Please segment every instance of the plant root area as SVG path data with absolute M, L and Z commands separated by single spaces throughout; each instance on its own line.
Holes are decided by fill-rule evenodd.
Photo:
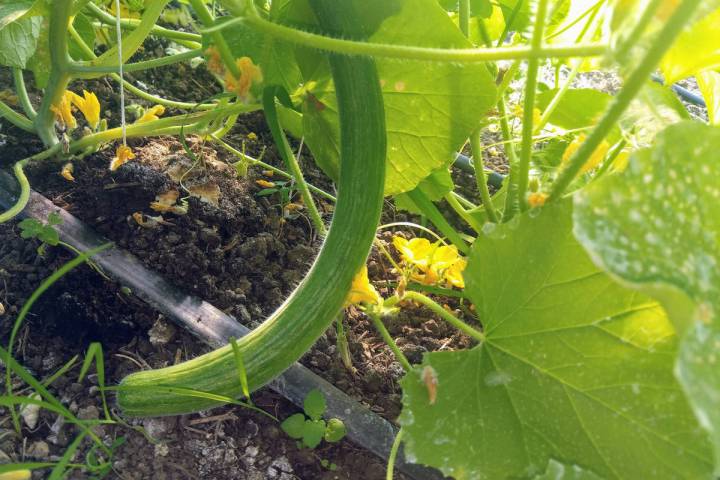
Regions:
M 217 147 L 190 136 L 186 138 L 190 156 L 177 138 L 166 137 L 128 141 L 138 157 L 112 173 L 108 169 L 115 145 L 74 161 L 73 182 L 59 175 L 65 162 L 51 160 L 32 165 L 27 170 L 33 188 L 135 256 L 178 288 L 206 300 L 252 329 L 275 310 L 303 278 L 321 243 L 302 207 L 289 212 L 279 194 L 259 196 L 263 188 L 256 182 L 285 180 L 261 167 L 251 167 L 246 177 L 239 177 L 233 165 L 237 158 Z M 107 443 L 124 439 L 111 458 L 112 470 L 106 479 L 384 479 L 385 462 L 347 440 L 310 449 L 302 448 L 267 417 L 238 407 L 222 407 L 198 414 L 148 419 L 123 419 L 128 423 L 94 427 L 97 435 Z M 51 383 L 48 390 L 80 419 L 96 419 L 104 415 L 94 366 L 87 379 L 77 381 L 83 355 L 92 341 L 103 344 L 106 385 L 115 385 L 130 372 L 174 364 L 209 351 L 206 346 L 135 297 L 132 292 L 83 265 L 60 280 L 39 299 L 20 329 L 12 355 L 39 380 L 47 379 L 75 355 L 82 356 L 74 367 Z M 402 368 L 363 313 L 350 308 L 344 318 L 352 365 L 344 364 L 338 352 L 335 326 L 330 328 L 300 362 L 392 423 L 400 413 Z M 5 346 L 19 310 L 41 281 L 74 256 L 61 247 L 50 247 L 38 254 L 39 241 L 22 239 L 16 222 L 0 225 L 0 340 Z M 0 463 L 31 461 L 58 461 L 79 431 L 56 414 L 42 409 L 32 425 L 22 420 L 22 432 L 15 432 L 7 408 L 0 409 Z M 385 324 L 410 362 L 419 363 L 424 352 L 469 347 L 470 341 L 425 309 L 411 306 Z M 226 138 L 231 145 L 282 169 L 282 164 L 261 113 L 245 115 Z M 0 148 L 3 168 L 43 148 L 28 134 L 3 126 Z M 369 261 L 370 277 L 384 296 L 393 294 L 391 263 L 374 248 Z M 300 410 L 270 390 L 263 389 L 253 394 L 253 403 L 282 420 Z M 334 195 L 332 184 L 304 152 L 300 161 L 308 181 Z M 149 205 L 168 191 L 177 191 L 179 206 L 185 199 L 187 214 L 154 211 Z M 116 97 L 115 86 L 99 80 L 86 86 L 109 102 Z M 326 223 L 332 219 L 333 203 L 315 196 Z M 412 219 L 388 206 L 383 221 L 402 221 Z M 86 439 L 72 461 L 82 464 L 92 444 Z M 26 395 L 31 392 L 25 383 L 13 376 L 13 392 Z M 105 113 L 112 125 L 118 122 L 110 102 Z M 377 237 L 391 249 L 391 232 L 384 232 Z M 76 469 L 68 478 L 81 479 L 92 477 Z M 449 299 L 440 299 L 462 316 L 457 304 Z M 9 85 L 7 76 L 0 75 L 0 90 Z M 44 478 L 48 470 L 35 472 L 33 478 Z

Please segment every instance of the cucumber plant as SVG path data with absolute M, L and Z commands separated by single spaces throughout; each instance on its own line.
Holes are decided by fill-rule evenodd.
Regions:
M 216 11 L 201 0 L 188 0 L 196 21 L 193 34 L 156 25 L 169 1 L 146 0 L 137 19 L 116 19 L 99 3 L 77 0 L 26 0 L 0 6 L 0 38 L 15 38 L 17 48 L 0 47 L 0 63 L 12 67 L 21 112 L 0 100 L 0 114 L 8 122 L 40 137 L 47 149 L 15 163 L 13 170 L 22 190 L 17 205 L 0 215 L 3 222 L 19 214 L 30 196 L 24 166 L 55 156 L 72 160 L 127 137 L 194 133 L 240 156 L 243 167 L 256 163 L 221 140 L 242 113 L 264 109 L 289 172 L 320 233 L 325 229 L 298 166 L 284 132 L 304 140 L 319 167 L 338 184 L 334 217 L 313 267 L 291 297 L 258 328 L 235 344 L 168 368 L 131 374 L 118 387 L 117 402 L 124 414 L 142 416 L 182 413 L 208 408 L 244 394 L 237 375 L 237 357 L 241 358 L 248 392 L 263 386 L 303 355 L 349 301 L 361 305 L 405 369 L 400 423 L 406 456 L 455 478 L 711 478 L 720 472 L 720 370 L 714 367 L 720 348 L 717 262 L 720 252 L 715 154 L 717 147 L 720 1 L 689 0 L 631 2 L 619 0 L 452 0 L 223 0 Z M 443 237 L 437 241 L 396 242 L 402 258 L 396 290 L 386 299 L 373 289 L 363 266 L 376 231 L 384 196 L 393 196 L 397 207 L 425 217 Z M 430 352 L 412 366 L 383 325 L 383 318 L 412 301 L 424 306 L 471 338 L 475 346 L 463 351 Z M 124 80 L 123 74 L 202 57 L 227 93 L 200 104 L 159 98 Z M 111 128 L 97 121 L 91 95 L 66 94 L 71 81 L 109 76 L 130 93 L 153 104 L 190 112 L 165 116 L 151 107 L 136 123 Z M 649 82 L 658 68 L 668 84 L 695 75 L 706 101 L 708 122 L 691 116 L 668 87 Z M 415 288 L 419 285 L 471 302 L 479 324 L 467 323 Z M 457 153 L 468 143 L 477 191 L 457 188 L 449 171 Z M 616 91 L 603 92 L 577 86 L 584 72 L 611 67 L 623 81 Z M 126 63 L 150 34 L 175 42 L 176 52 L 162 58 Z M 496 192 L 488 188 L 484 160 L 505 154 L 510 173 Z M 22 69 L 29 69 L 45 92 L 36 111 L 26 91 Z M 94 50 L 95 31 L 127 31 L 100 56 Z M 117 169 L 135 155 L 123 142 L 116 151 Z M 88 129 L 76 129 L 72 105 L 87 119 Z

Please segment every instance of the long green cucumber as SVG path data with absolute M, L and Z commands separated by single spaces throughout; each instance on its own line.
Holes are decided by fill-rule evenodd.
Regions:
M 379 81 L 373 60 L 365 57 L 331 56 L 330 61 L 336 91 L 340 121 L 341 159 L 337 201 L 333 221 L 318 257 L 304 280 L 287 300 L 260 326 L 238 342 L 251 391 L 259 388 L 280 374 L 301 357 L 330 325 L 342 306 L 355 274 L 365 262 L 374 238 L 382 207 L 386 150 L 386 135 L 384 109 Z M 226 346 L 194 359 L 171 367 L 131 374 L 122 381 L 117 396 L 118 404 L 124 414 L 132 416 L 149 416 L 187 413 L 215 406 L 221 402 L 171 393 L 166 389 L 152 387 L 181 387 L 233 397 L 239 397 L 242 393 L 232 347 Z M 313 5 L 323 28 L 335 32 L 344 30 L 353 18 L 351 0 L 313 0 Z

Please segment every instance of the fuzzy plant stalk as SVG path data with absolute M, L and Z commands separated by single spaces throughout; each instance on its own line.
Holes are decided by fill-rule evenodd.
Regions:
M 322 249 L 307 276 L 290 297 L 259 327 L 236 343 L 243 359 L 250 391 L 255 390 L 273 379 L 301 357 L 331 324 L 342 307 L 354 276 L 364 264 L 374 237 L 383 202 L 386 148 L 385 117 L 380 84 L 373 60 L 364 57 L 331 55 L 329 59 L 336 88 L 340 121 L 341 166 L 335 215 Z M 183 387 L 235 397 L 242 394 L 233 349 L 227 346 L 184 363 L 163 369 L 132 374 L 122 381 L 117 398 L 119 406 L 124 414 L 136 416 L 167 415 L 202 410 L 216 405 L 221 402 L 169 392 L 156 387 Z M 351 0 L 312 0 L 312 5 L 323 28 L 338 33 L 351 29 L 353 16 L 347 13 L 353 8 Z

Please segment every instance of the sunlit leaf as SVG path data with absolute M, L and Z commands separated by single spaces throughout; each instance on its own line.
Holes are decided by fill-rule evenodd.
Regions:
M 422 180 L 439 167 L 464 143 L 473 130 L 480 126 L 483 115 L 495 102 L 496 86 L 485 65 L 481 64 L 459 65 L 455 64 L 377 59 L 377 66 L 384 96 L 388 134 L 388 163 L 385 194 L 395 194 L 411 190 Z M 434 47 L 463 48 L 470 46 L 444 10 L 433 0 L 404 0 L 400 13 L 384 21 L 370 39 L 374 42 Z M 336 174 L 338 135 L 335 93 L 332 83 L 321 78 L 310 90 L 303 107 L 306 138 L 318 162 L 330 176 Z
M 566 465 L 554 460 L 551 460 L 546 471 L 541 475 L 536 476 L 534 480 L 602 480 L 597 475 L 576 465 Z
M 660 66 L 667 82 L 672 83 L 692 75 L 702 70 L 720 67 L 720 8 L 700 20 L 688 30 L 682 33 L 673 46 L 665 55 Z
M 706 102 L 709 122 L 715 125 L 720 125 L 720 73 L 713 71 L 703 71 L 696 75 L 698 86 Z
M 570 465 L 579 465 L 600 477 L 609 479 L 672 478 L 707 478 L 712 467 L 712 455 L 706 436 L 694 416 L 672 371 L 677 338 L 661 307 L 651 299 L 618 284 L 593 263 L 572 234 L 571 203 L 563 201 L 518 218 L 518 223 L 503 225 L 475 241 L 466 271 L 466 293 L 475 305 L 488 337 L 482 345 L 466 351 L 429 353 L 403 380 L 404 406 L 400 421 L 404 431 L 408 458 L 436 467 L 457 479 L 525 478 L 544 473 L 551 458 Z M 423 367 L 431 365 L 437 376 L 437 400 L 431 406 L 422 376 Z
M 720 149 L 720 129 L 695 122 L 683 122 L 669 128 L 656 138 L 653 148 L 640 151 L 634 155 L 624 175 L 609 176 L 578 195 L 575 216 L 577 236 L 598 263 L 613 274 L 639 289 L 655 296 L 662 302 L 679 331 L 686 332 L 678 360 L 677 373 L 702 424 L 712 435 L 716 450 L 716 459 L 720 459 L 720 412 L 717 401 L 720 396 L 720 370 L 714 364 L 720 352 L 719 333 L 720 287 L 720 187 L 717 180 L 720 175 L 717 153 Z

